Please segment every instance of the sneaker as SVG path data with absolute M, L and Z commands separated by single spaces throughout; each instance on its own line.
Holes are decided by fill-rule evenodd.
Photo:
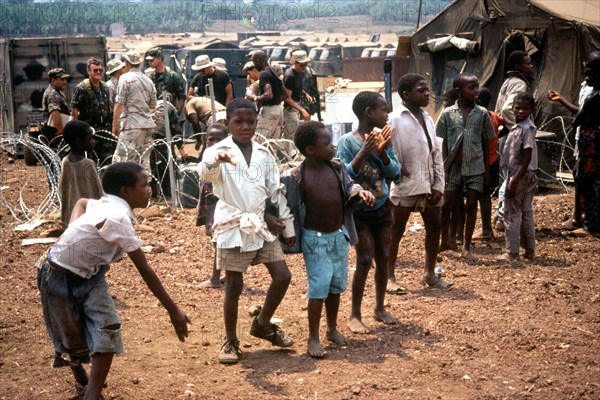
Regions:
M 274 324 L 270 323 L 266 325 L 259 325 L 257 316 L 255 317 L 252 324 L 250 331 L 250 335 L 269 341 L 273 346 L 284 347 L 291 347 L 294 343 L 293 341 L 285 338 L 285 332 L 281 328 Z
M 242 357 L 242 352 L 239 347 L 239 341 L 236 339 L 231 339 L 225 341 L 221 348 L 219 355 L 219 362 L 223 364 L 234 364 L 238 362 Z

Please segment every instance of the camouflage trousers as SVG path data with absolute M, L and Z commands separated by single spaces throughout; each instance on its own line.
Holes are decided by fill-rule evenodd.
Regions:
M 151 175 L 150 164 L 150 156 L 152 149 L 154 128 L 140 128 L 136 129 L 127 129 L 122 131 L 119 136 L 117 146 L 113 158 L 113 163 L 118 162 L 133 162 L 141 164 L 148 174 Z

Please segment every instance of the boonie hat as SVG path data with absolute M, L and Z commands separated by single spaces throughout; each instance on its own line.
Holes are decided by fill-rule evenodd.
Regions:
M 148 51 L 146 56 L 145 59 L 150 61 L 158 57 L 162 57 L 162 48 L 160 47 L 154 47 Z
M 294 58 L 294 61 L 300 63 L 307 63 L 312 60 L 308 58 L 307 53 L 303 50 L 297 50 L 291 53 Z
M 70 78 L 70 75 L 66 74 L 66 72 L 61 68 L 53 68 L 48 72 L 48 76 L 52 79 L 57 78 Z
M 206 68 L 214 66 L 214 63 L 210 61 L 210 59 L 208 55 L 200 55 L 195 58 L 195 63 L 191 68 L 196 71 L 200 71 Z
M 135 51 L 134 50 L 130 50 L 125 53 L 124 58 L 127 61 L 132 65 L 136 65 L 136 66 L 142 63 L 143 59 L 141 55 Z
M 251 69 L 252 69 L 256 68 L 254 63 L 252 61 L 247 61 L 243 67 L 243 71 L 245 72 Z
M 106 75 L 110 75 L 124 67 L 125 67 L 125 63 L 118 59 L 113 59 L 108 62 L 107 65 Z
M 213 60 L 212 61 L 216 68 L 225 71 L 227 71 L 226 65 L 226 61 L 222 58 L 213 58 Z

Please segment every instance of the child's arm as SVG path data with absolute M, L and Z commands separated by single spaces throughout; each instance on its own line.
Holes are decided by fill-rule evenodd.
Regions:
M 206 158 L 206 161 L 202 161 L 198 163 L 198 169 L 199 179 L 207 182 L 216 183 L 222 181 L 223 172 L 220 164 L 223 162 L 229 163 L 235 166 L 236 164 L 235 158 L 233 154 L 225 152 L 214 153 L 210 152 L 204 154 L 203 159 Z
M 128 253 L 130 258 L 136 267 L 150 290 L 166 309 L 169 314 L 172 323 L 174 327 L 179 340 L 183 342 L 188 335 L 188 329 L 187 324 L 192 322 L 189 318 L 173 301 L 163 286 L 160 280 L 154 271 L 149 265 L 145 256 L 140 247 L 136 250 Z
M 80 198 L 75 204 L 71 214 L 69 223 L 73 222 L 74 221 L 78 218 L 85 213 L 89 199 L 84 198 Z
M 562 96 L 561 96 L 559 92 L 553 90 L 549 90 L 547 95 L 548 99 L 554 102 L 556 101 L 560 103 L 572 113 L 576 115 L 579 111 L 579 107 L 573 104 L 568 101 Z
M 367 158 L 377 147 L 378 142 L 377 135 L 367 135 L 361 148 L 356 154 L 353 154 L 348 145 L 346 143 L 350 140 L 345 140 L 338 144 L 337 157 L 346 164 L 349 173 L 352 178 L 356 178 L 364 162 Z
M 509 178 L 509 182 L 505 194 L 506 198 L 513 198 L 516 192 L 517 187 L 520 180 L 527 170 L 528 167 L 531 160 L 532 154 L 532 148 L 524 148 L 523 151 L 523 160 L 516 174 Z
M 270 231 L 276 235 L 282 234 L 285 239 L 285 245 L 289 247 L 293 246 L 295 239 L 295 233 L 293 221 L 293 215 L 288 206 L 285 194 L 285 186 L 281 181 L 278 167 L 274 159 L 266 163 L 265 180 L 268 198 L 272 204 L 276 205 L 277 209 L 279 215 L 275 216 L 269 213 L 265 213 L 265 221 Z

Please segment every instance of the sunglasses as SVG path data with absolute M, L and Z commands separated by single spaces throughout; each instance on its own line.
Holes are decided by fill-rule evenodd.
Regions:
M 296 62 L 296 64 L 302 67 L 307 67 L 308 65 L 308 63 L 302 63 Z
M 93 73 L 101 73 L 103 72 L 103 68 L 95 68 L 91 70 Z

